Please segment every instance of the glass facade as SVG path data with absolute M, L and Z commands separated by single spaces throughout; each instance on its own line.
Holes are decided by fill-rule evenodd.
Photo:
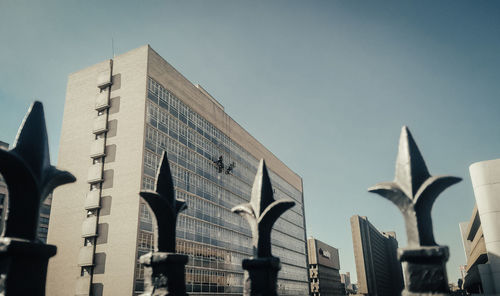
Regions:
M 259 161 L 243 148 L 230 139 L 230 135 L 226 135 L 152 79 L 148 77 L 148 89 L 146 115 L 146 132 L 142 188 L 152 190 L 161 152 L 166 151 L 169 160 L 177 198 L 186 200 L 189 209 L 179 214 L 177 228 L 177 252 L 190 256 L 186 268 L 187 293 L 195 295 L 228 295 L 243 294 L 243 273 L 241 261 L 252 256 L 251 233 L 246 221 L 238 215 L 229 211 L 233 206 L 249 201 L 252 186 Z M 281 258 L 282 268 L 278 276 L 278 295 L 307 295 L 309 290 L 306 263 L 306 249 L 302 197 L 302 193 L 270 170 L 270 175 L 276 199 L 287 198 L 296 201 L 296 206 L 287 212 L 275 223 L 272 235 L 272 253 Z M 152 216 L 145 204 L 140 205 L 140 226 L 138 240 L 138 257 L 152 250 L 153 244 Z M 237 166 L 228 174 L 219 171 L 214 163 L 221 155 L 226 164 L 234 162 Z M 143 291 L 143 269 L 137 260 L 135 288 L 136 293 Z

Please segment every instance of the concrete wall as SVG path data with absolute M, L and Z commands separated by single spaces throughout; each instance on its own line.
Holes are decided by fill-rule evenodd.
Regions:
M 143 141 L 137 139 L 144 139 L 144 121 L 145 113 L 147 45 L 117 57 L 113 60 L 113 84 L 111 88 L 111 106 L 109 110 L 108 124 L 109 130 L 106 137 L 106 156 L 104 166 L 104 177 L 99 218 L 98 233 L 94 259 L 95 265 L 93 279 L 95 295 L 132 295 L 133 291 L 139 206 L 139 193 L 141 186 L 141 171 L 143 159 Z M 95 99 L 99 91 L 97 87 L 97 76 L 110 62 L 106 61 L 69 75 L 58 162 L 58 166 L 73 173 L 78 179 L 75 183 L 58 188 L 54 193 L 48 237 L 48 243 L 58 245 L 58 254 L 50 261 L 47 284 L 47 295 L 75 295 L 76 280 L 80 277 L 80 268 L 77 264 L 78 252 L 84 241 L 81 237 L 81 225 L 86 216 L 83 203 L 90 186 L 87 182 L 87 172 L 93 161 L 89 158 L 90 145 L 95 139 L 92 129 L 94 119 L 97 113 L 95 109 Z
M 90 146 L 95 137 L 92 131 L 95 114 L 94 105 L 94 99 L 99 92 L 96 86 L 97 78 L 97 73 L 105 69 L 109 62 L 104 62 L 70 75 L 68 80 L 58 159 L 58 167 L 71 172 L 77 179 L 75 183 L 59 187 L 54 191 L 52 205 L 52 209 L 47 242 L 58 246 L 57 254 L 49 262 L 47 281 L 47 295 L 73 295 L 77 278 L 80 276 L 80 268 L 77 264 L 78 252 L 84 241 L 81 235 L 81 226 L 86 216 L 83 206 L 85 195 L 89 188 L 87 181 L 88 168 L 93 163 L 89 156 Z

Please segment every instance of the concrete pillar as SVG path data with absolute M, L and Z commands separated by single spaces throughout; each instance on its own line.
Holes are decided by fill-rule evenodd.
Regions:
M 486 250 L 488 255 L 488 263 L 494 288 L 493 293 L 500 293 L 500 159 L 478 162 L 471 165 L 469 169 L 480 219 L 485 241 Z

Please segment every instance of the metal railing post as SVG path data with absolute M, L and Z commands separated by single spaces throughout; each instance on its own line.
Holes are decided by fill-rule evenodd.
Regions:
M 48 142 L 43 106 L 40 102 L 33 102 L 20 128 L 12 149 L 8 150 L 0 149 L 0 169 L 8 188 L 8 204 L 4 227 L 3 232 L 0 237 L 0 295 L 30 295 L 41 296 L 45 295 L 45 288 L 48 259 L 56 254 L 56 246 L 45 244 L 37 239 L 37 230 L 40 206 L 42 202 L 52 190 L 59 186 L 76 180 L 73 175 L 65 171 L 61 171 L 50 165 Z
M 273 190 L 265 162 L 262 159 L 253 184 L 250 203 L 239 205 L 233 208 L 232 211 L 244 216 L 249 224 L 252 232 L 253 254 L 252 258 L 243 260 L 242 265 L 245 270 L 244 281 L 244 296 L 276 296 L 277 275 L 281 267 L 279 258 L 272 256 L 271 249 L 271 232 L 274 224 L 279 217 L 287 210 L 291 208 L 295 205 L 295 201 L 281 199 L 275 201 L 273 195 Z
M 148 296 L 186 296 L 185 273 L 185 265 L 188 261 L 188 255 L 176 254 L 176 226 L 178 213 L 187 208 L 185 201 L 175 198 L 173 182 L 167 157 L 165 152 L 163 152 L 156 178 L 155 191 L 141 191 L 140 195 L 147 203 L 155 215 L 157 223 L 155 230 L 157 237 L 155 242 L 154 251 L 140 257 L 140 263 L 144 265 L 145 269 L 145 292 L 141 295 Z
M 423 158 L 408 128 L 404 126 L 401 133 L 394 181 L 379 183 L 367 190 L 379 194 L 394 203 L 402 213 L 405 221 L 408 243 L 408 247 L 398 249 L 398 257 L 402 264 L 405 286 L 402 295 L 414 296 L 433 295 L 446 295 L 449 291 L 446 269 L 446 263 L 449 255 L 448 246 L 438 246 L 434 239 L 431 215 L 432 205 L 440 193 L 450 186 L 461 181 L 461 178 L 450 176 L 430 176 Z

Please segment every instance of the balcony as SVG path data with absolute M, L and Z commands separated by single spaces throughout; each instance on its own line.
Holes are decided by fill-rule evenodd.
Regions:
M 87 276 L 82 276 L 77 278 L 76 283 L 75 296 L 89 296 L 90 294 L 90 286 L 91 284 L 89 275 L 85 275 Z
M 100 208 L 100 191 L 98 190 L 92 190 L 87 193 L 84 205 L 84 207 L 86 210 L 90 210 Z
M 101 89 L 105 88 L 111 85 L 112 84 L 111 75 L 111 69 L 109 68 L 99 73 L 97 80 L 97 87 Z
M 103 181 L 102 174 L 103 164 L 101 163 L 94 163 L 89 169 L 88 173 L 88 177 L 87 182 L 90 184 L 98 183 Z
M 99 158 L 105 156 L 105 139 L 103 138 L 99 138 L 95 140 L 91 145 L 90 157 L 93 158 Z
M 107 115 L 105 114 L 98 116 L 94 119 L 93 129 L 93 133 L 96 134 L 100 134 L 107 131 Z
M 95 110 L 100 111 L 104 110 L 110 107 L 109 96 L 109 92 L 106 88 L 105 90 L 103 90 L 97 95 L 95 103 Z
M 467 272 L 476 265 L 479 264 L 483 264 L 487 262 L 488 261 L 483 232 L 481 227 L 480 226 L 470 246 L 470 253 L 468 257 L 467 264 Z
M 91 266 L 93 265 L 94 248 L 95 247 L 91 245 L 89 246 L 85 246 L 81 247 L 79 252 L 78 259 L 78 264 L 80 267 Z
M 82 237 L 92 237 L 97 235 L 97 217 L 95 216 L 90 216 L 92 217 L 87 217 L 85 221 L 83 222 L 82 227 Z

